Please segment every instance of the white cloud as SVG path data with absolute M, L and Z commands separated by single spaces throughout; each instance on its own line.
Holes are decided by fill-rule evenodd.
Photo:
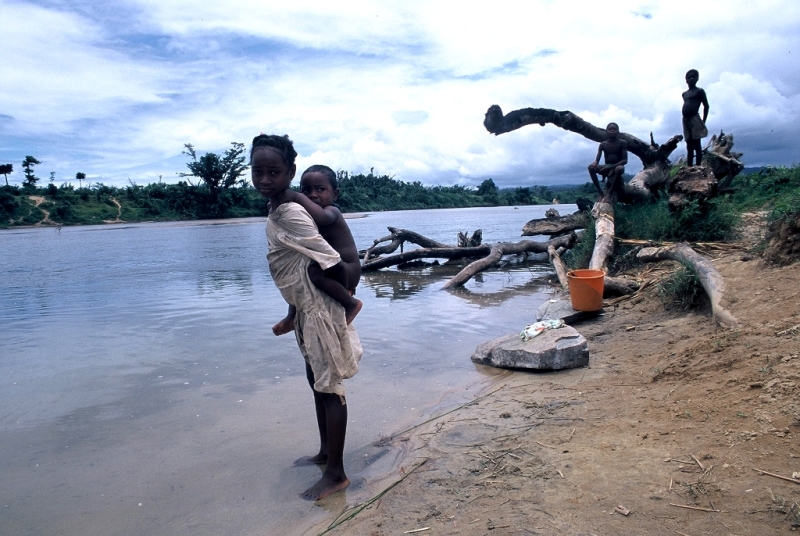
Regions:
M 34 153 L 61 176 L 73 176 L 77 168 L 114 185 L 128 181 L 175 180 L 187 160 L 179 155 L 184 143 L 192 142 L 199 152 L 224 150 L 232 140 L 247 142 L 259 132 L 289 133 L 300 151 L 298 167 L 319 163 L 354 172 L 374 170 L 405 180 L 434 184 L 477 184 L 491 176 L 500 186 L 586 181 L 586 165 L 593 159 L 597 144 L 552 126 L 529 126 L 495 138 L 482 127 L 483 113 L 493 103 L 507 111 L 525 107 L 567 108 L 600 126 L 614 120 L 627 132 L 647 140 L 651 131 L 659 143 L 680 132 L 681 95 L 685 70 L 698 68 L 711 105 L 710 128 L 734 132 L 746 162 L 790 164 L 797 153 L 800 74 L 796 48 L 800 25 L 800 5 L 792 1 L 664 2 L 623 1 L 609 5 L 540 1 L 523 3 L 502 0 L 480 8 L 441 2 L 352 2 L 337 4 L 310 1 L 277 3 L 236 0 L 226 3 L 180 0 L 106 4 L 104 12 L 55 10 L 23 2 L 0 3 L 1 55 L 12 60 L 0 82 L 0 159 L 13 162 Z M 126 25 L 110 16 L 125 13 Z M 627 171 L 632 172 L 638 164 L 633 157 Z

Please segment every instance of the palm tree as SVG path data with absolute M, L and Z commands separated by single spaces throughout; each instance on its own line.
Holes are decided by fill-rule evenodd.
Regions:
M 13 171 L 13 165 L 11 164 L 4 164 L 0 165 L 0 174 L 2 174 L 5 176 L 6 186 L 8 186 L 8 181 L 7 177 L 8 173 L 12 173 Z

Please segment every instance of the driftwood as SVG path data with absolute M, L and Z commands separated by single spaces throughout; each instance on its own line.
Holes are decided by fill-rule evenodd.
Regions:
M 489 254 L 491 249 L 491 245 L 483 245 L 478 247 L 466 248 L 461 248 L 453 246 L 448 246 L 436 248 L 421 248 L 385 257 L 373 258 L 362 263 L 362 272 L 373 271 L 409 262 L 413 260 L 425 258 L 440 258 L 455 259 L 484 256 Z
M 595 227 L 596 237 L 593 252 L 589 266 L 590 269 L 595 269 L 602 270 L 607 272 L 609 260 L 614 250 L 614 208 L 612 204 L 603 201 L 596 203 L 592 211 L 592 215 L 595 220 Z
M 650 144 L 628 133 L 620 132 L 619 138 L 626 142 L 628 151 L 642 160 L 643 168 L 628 184 L 624 185 L 624 198 L 619 201 L 646 201 L 660 190 L 665 189 L 669 181 L 670 154 L 676 149 L 679 142 L 683 140 L 683 135 L 675 135 L 662 145 L 655 143 L 651 133 Z M 577 133 L 588 139 L 599 143 L 607 139 L 605 129 L 595 126 L 569 111 L 559 111 L 542 108 L 527 108 L 516 110 L 504 115 L 501 108 L 493 104 L 485 114 L 484 125 L 488 132 L 498 135 L 515 130 L 527 125 L 537 124 L 543 126 L 549 123 L 571 132 Z
M 715 177 L 720 181 L 719 187 L 723 189 L 729 187 L 732 180 L 737 175 L 745 168 L 740 159 L 744 153 L 732 152 L 734 141 L 733 135 L 726 135 L 721 130 L 719 136 L 713 135 L 703 152 L 703 158 L 704 164 L 711 168 Z
M 720 304 L 724 291 L 724 282 L 722 277 L 709 260 L 696 253 L 688 244 L 682 243 L 666 247 L 658 247 L 644 248 L 637 254 L 637 258 L 644 261 L 674 260 L 683 263 L 692 267 L 710 299 L 714 319 L 722 326 L 732 328 L 737 327 L 737 319 Z
M 392 227 L 388 227 L 390 234 L 382 238 L 374 240 L 373 246 L 363 252 L 359 252 L 361 257 L 366 262 L 372 257 L 391 253 L 400 248 L 402 253 L 403 242 L 410 242 L 418 245 L 424 248 L 447 248 L 452 247 L 430 239 L 412 231 Z M 384 242 L 390 242 L 387 245 L 377 246 Z
M 560 284 L 564 290 L 568 290 L 568 279 L 566 274 L 567 270 L 560 256 L 564 249 L 565 248 L 557 248 L 551 244 L 547 250 L 550 261 L 554 268 Z
M 696 200 L 702 202 L 716 196 L 718 189 L 718 181 L 714 173 L 709 167 L 703 166 L 682 167 L 671 182 L 669 188 L 670 195 L 669 202 L 669 206 L 671 210 L 677 210 L 687 203 L 691 200 Z
M 551 218 L 541 218 L 528 221 L 524 226 L 522 230 L 522 236 L 551 235 L 561 235 L 579 229 L 583 229 L 587 223 L 587 219 L 585 214 L 581 212 L 577 212 L 573 214 Z
M 542 253 L 547 252 L 549 247 L 557 248 L 562 247 L 568 248 L 572 246 L 578 238 L 573 232 L 572 234 L 554 238 L 547 242 L 527 241 L 522 241 L 514 243 L 498 243 L 491 245 L 490 250 L 487 256 L 469 264 L 444 285 L 441 289 L 446 289 L 463 285 L 477 273 L 497 264 L 504 255 L 509 255 L 533 252 L 534 253 Z
M 640 284 L 635 281 L 621 277 L 614 277 L 606 276 L 604 279 L 604 298 L 633 294 L 640 288 Z

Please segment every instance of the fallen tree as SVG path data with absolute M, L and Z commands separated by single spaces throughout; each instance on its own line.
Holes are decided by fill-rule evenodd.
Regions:
M 638 157 L 643 164 L 643 168 L 624 188 L 624 198 L 618 201 L 644 201 L 649 199 L 660 190 L 665 189 L 669 181 L 669 171 L 671 164 L 669 157 L 683 139 L 683 135 L 675 135 L 662 145 L 656 144 L 651 133 L 650 144 L 628 133 L 620 132 L 619 138 L 626 142 L 628 151 Z M 579 134 L 588 139 L 599 143 L 607 139 L 605 129 L 593 125 L 570 111 L 559 111 L 543 108 L 526 108 L 515 110 L 504 115 L 499 105 L 492 105 L 485 114 L 484 126 L 490 133 L 498 135 L 516 130 L 527 125 L 537 124 L 541 126 L 552 124 L 568 131 Z
M 643 261 L 675 260 L 689 266 L 694 270 L 701 284 L 709 297 L 711 302 L 713 318 L 722 326 L 732 328 L 737 327 L 737 319 L 720 304 L 724 293 L 724 282 L 722 277 L 709 260 L 695 252 L 688 244 L 682 243 L 669 246 L 644 248 L 637 253 L 637 258 Z
M 471 263 L 463 269 L 454 277 L 445 284 L 441 289 L 446 289 L 458 286 L 462 286 L 477 273 L 497 264 L 504 255 L 520 254 L 525 253 L 543 253 L 548 252 L 549 248 L 567 248 L 572 247 L 577 239 L 576 234 L 573 233 L 552 239 L 547 242 L 527 241 L 522 241 L 514 243 L 497 243 L 492 245 L 487 256 Z

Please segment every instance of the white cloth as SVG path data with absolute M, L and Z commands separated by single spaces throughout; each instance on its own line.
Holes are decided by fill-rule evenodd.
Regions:
M 307 269 L 313 259 L 325 270 L 340 262 L 340 256 L 322 237 L 309 214 L 298 203 L 284 203 L 269 215 L 266 230 L 269 249 L 267 257 L 272 277 L 283 298 L 297 309 L 294 325 L 295 334 L 300 351 L 314 373 L 316 391 L 344 396 L 345 388 L 342 381 L 356 374 L 363 349 L 353 325 L 346 325 L 344 309 L 340 304 L 315 287 L 309 278 Z

